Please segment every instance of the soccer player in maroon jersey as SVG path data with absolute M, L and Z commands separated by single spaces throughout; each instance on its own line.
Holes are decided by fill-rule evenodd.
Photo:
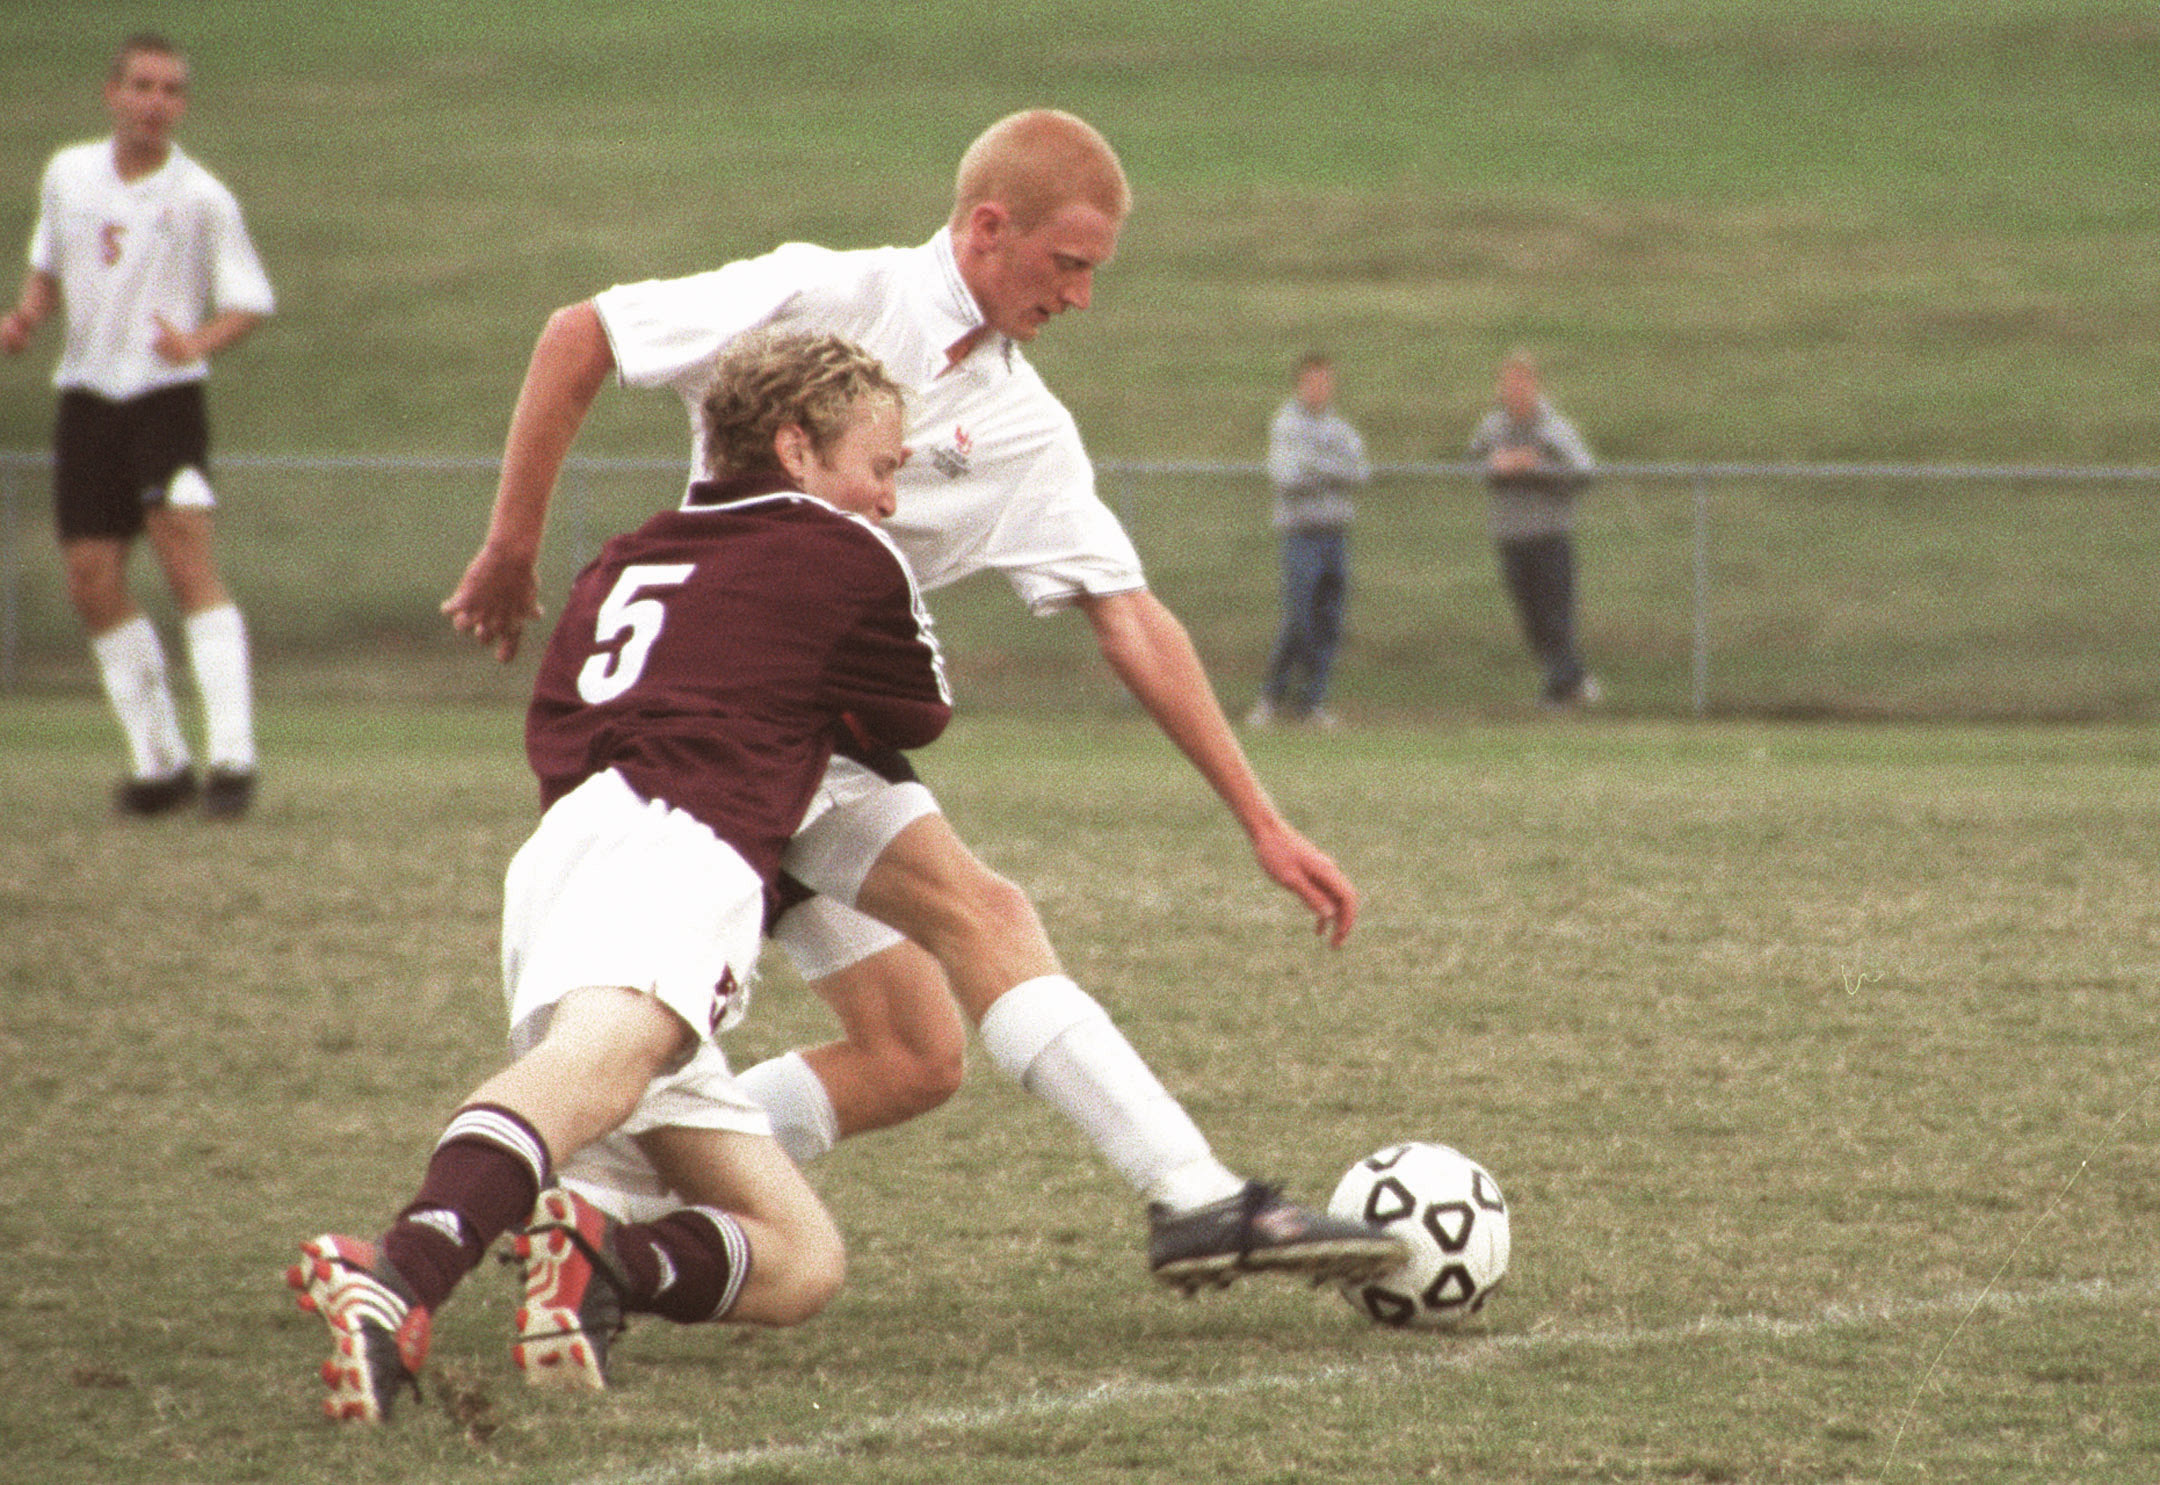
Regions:
M 702 406 L 708 478 L 691 486 L 682 505 L 611 541 L 576 581 L 539 672 L 525 730 L 544 815 L 506 874 L 503 953 L 514 1062 L 476 1089 L 447 1123 L 414 1199 L 375 1242 L 329 1233 L 306 1242 L 287 1280 L 332 1332 L 326 1411 L 335 1420 L 381 1422 L 427 1357 L 431 1317 L 498 1238 L 539 1216 L 518 1240 L 529 1277 L 517 1359 L 530 1377 L 598 1387 L 624 1310 L 677 1320 L 793 1324 L 818 1312 L 839 1289 L 845 1262 L 840 1237 L 822 1204 L 772 1136 L 769 1115 L 745 1092 L 716 1095 L 710 1076 L 700 1082 L 702 1129 L 725 1205 L 657 1201 L 646 1221 L 617 1222 L 553 1183 L 585 1147 L 618 1130 L 664 1138 L 670 1111 L 650 1095 L 743 1014 L 781 851 L 810 808 L 837 738 L 867 749 L 921 747 L 941 733 L 952 712 L 941 662 L 908 565 L 874 523 L 891 514 L 904 449 L 902 394 L 878 362 L 837 336 L 756 336 L 724 357 Z

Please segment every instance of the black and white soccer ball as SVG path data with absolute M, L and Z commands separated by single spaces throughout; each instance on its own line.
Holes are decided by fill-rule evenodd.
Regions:
M 1506 1276 L 1510 1251 L 1510 1214 L 1500 1187 L 1483 1167 L 1449 1146 L 1419 1141 L 1387 1146 L 1348 1169 L 1328 1202 L 1330 1214 L 1378 1226 L 1408 1244 L 1412 1254 L 1404 1265 L 1377 1278 L 1341 1286 L 1347 1302 L 1374 1322 L 1395 1327 L 1434 1328 L 1448 1326 L 1479 1313 Z

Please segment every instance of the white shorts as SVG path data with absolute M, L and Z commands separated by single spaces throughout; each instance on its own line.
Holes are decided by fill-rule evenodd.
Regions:
M 938 809 L 930 790 L 918 783 L 893 784 L 851 760 L 835 757 L 782 861 L 783 870 L 821 894 L 784 914 L 773 935 L 804 979 L 821 979 L 904 940 L 902 934 L 848 906 L 883 848 L 908 824 Z M 650 1084 L 636 1111 L 618 1130 L 574 1154 L 557 1169 L 562 1181 L 621 1221 L 652 1221 L 683 1204 L 682 1196 L 669 1190 L 633 1137 L 659 1127 L 707 1128 L 771 1137 L 770 1115 L 743 1090 L 718 1046 L 702 1040 L 684 1067 Z
M 705 1045 L 745 1012 L 760 947 L 764 894 L 758 874 L 702 821 L 663 802 L 642 800 L 612 769 L 593 776 L 553 805 L 509 866 L 505 884 L 502 959 L 513 1055 L 522 1055 L 540 1042 L 553 1008 L 569 991 L 586 986 L 625 986 L 654 996 L 683 1019 Z
M 685 1204 L 682 1197 L 669 1191 L 633 1137 L 659 1127 L 701 1128 L 772 1137 L 771 1118 L 738 1083 L 719 1047 L 702 1042 L 680 1071 L 653 1082 L 630 1119 L 609 1135 L 575 1153 L 556 1169 L 560 1179 L 622 1222 L 652 1221 Z
M 865 877 L 890 841 L 915 820 L 939 811 L 934 795 L 920 782 L 891 783 L 852 759 L 834 756 L 805 819 L 782 857 L 782 871 L 820 895 L 784 913 L 772 936 L 805 981 L 821 980 L 904 940 L 904 935 L 852 908 Z

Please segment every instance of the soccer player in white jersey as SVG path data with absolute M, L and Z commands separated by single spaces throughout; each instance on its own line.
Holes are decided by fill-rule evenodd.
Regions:
M 0 320 L 0 352 L 20 354 L 45 320 L 64 308 L 66 337 L 57 372 L 55 507 L 69 598 L 89 633 L 105 690 L 126 734 L 132 767 L 115 794 L 122 813 L 155 816 L 200 798 L 206 815 L 238 817 L 252 802 L 257 771 L 250 662 L 244 618 L 221 579 L 213 550 L 204 383 L 209 359 L 244 339 L 274 310 L 274 296 L 232 193 L 172 142 L 189 96 L 187 59 L 168 39 L 145 32 L 122 43 L 103 90 L 113 135 L 56 152 L 44 173 L 26 277 L 16 305 Z M 179 728 L 159 633 L 128 592 L 124 570 L 135 538 L 148 534 L 183 617 L 186 648 L 206 714 L 205 779 Z
M 1309 906 L 1320 934 L 1339 947 L 1355 923 L 1357 892 L 1335 863 L 1282 817 L 1244 757 L 1184 628 L 1151 592 L 1129 538 L 1100 499 L 1076 426 L 1020 349 L 1057 315 L 1086 306 L 1130 209 L 1129 187 L 1113 150 L 1090 125 L 1065 113 L 1034 109 L 994 123 L 962 158 L 949 223 L 921 247 L 838 252 L 800 243 L 685 279 L 621 286 L 555 312 L 540 337 L 513 413 L 490 530 L 444 612 L 507 661 L 536 606 L 536 558 L 558 470 L 606 378 L 688 393 L 734 337 L 767 325 L 830 331 L 862 343 L 909 388 L 909 449 L 898 514 L 888 527 L 927 590 L 994 567 L 1036 613 L 1077 607 L 1092 625 L 1107 662 L 1235 814 L 1265 871 Z M 801 1161 L 850 1136 L 935 1108 L 958 1085 L 969 1019 L 1000 1069 L 1066 1115 L 1149 1204 L 1151 1269 L 1162 1282 L 1189 1290 L 1258 1269 L 1336 1278 L 1393 1266 L 1402 1251 L 1391 1239 L 1292 1204 L 1272 1189 L 1234 1175 L 1093 999 L 1064 974 L 1028 898 L 969 853 L 902 760 L 836 761 L 825 782 L 830 805 L 791 846 L 783 868 L 817 896 L 784 914 L 773 935 L 843 1023 L 842 1039 L 749 1068 L 741 1079 L 773 1114 L 781 1142 Z M 676 1139 L 665 1152 L 618 1141 L 611 1153 L 624 1191 L 649 1181 L 694 1199 L 701 1180 L 692 1140 Z M 677 1091 L 695 1092 L 695 1062 Z

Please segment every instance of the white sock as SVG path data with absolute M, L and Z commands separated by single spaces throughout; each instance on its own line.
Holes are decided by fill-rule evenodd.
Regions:
M 204 707 L 206 731 L 206 762 L 212 767 L 244 772 L 253 771 L 257 763 L 253 728 L 250 654 L 243 616 L 236 606 L 228 604 L 189 615 L 184 624 L 192 669 Z
M 178 725 L 163 646 L 147 615 L 137 615 L 90 641 L 106 693 L 127 738 L 134 777 L 143 780 L 168 779 L 190 765 L 191 758 Z
M 993 1004 L 979 1028 L 986 1051 L 1007 1075 L 1066 1116 L 1130 1185 L 1146 1198 L 1182 1210 L 1236 1194 L 1245 1184 L 1213 1157 L 1204 1135 L 1142 1060 L 1100 1005 L 1066 976 L 1045 976 L 1016 985 Z
M 798 1165 L 803 1165 L 830 1151 L 839 1140 L 837 1113 L 820 1078 L 799 1052 L 790 1051 L 755 1065 L 738 1075 L 737 1081 L 772 1117 L 777 1141 Z

